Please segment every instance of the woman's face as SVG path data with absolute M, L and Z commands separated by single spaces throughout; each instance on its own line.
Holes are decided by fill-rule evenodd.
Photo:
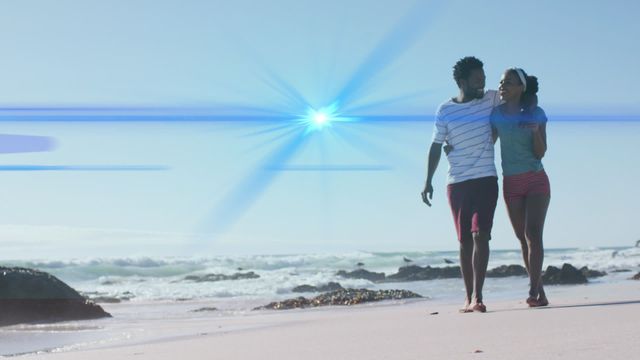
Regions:
M 507 70 L 503 75 L 500 81 L 499 92 L 500 96 L 502 100 L 507 101 L 519 100 L 523 92 L 524 87 L 519 78 L 517 74 L 511 70 Z

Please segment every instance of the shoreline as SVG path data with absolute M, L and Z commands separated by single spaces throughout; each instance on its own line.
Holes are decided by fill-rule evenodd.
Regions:
M 129 331 L 130 338 L 86 347 L 68 348 L 61 352 L 21 355 L 20 358 L 71 359 L 130 359 L 174 359 L 182 356 L 190 359 L 209 358 L 213 354 L 221 358 L 262 359 L 266 358 L 293 359 L 303 356 L 308 359 L 403 358 L 457 358 L 526 359 L 569 357 L 573 359 L 632 358 L 640 349 L 640 345 L 634 340 L 640 318 L 640 282 L 630 281 L 567 286 L 549 286 L 547 290 L 551 303 L 549 308 L 529 309 L 524 303 L 524 298 L 492 301 L 487 296 L 488 313 L 458 314 L 460 304 L 449 299 L 396 301 L 344 307 L 330 307 L 276 311 L 266 310 L 237 315 L 211 313 L 184 318 L 163 318 L 160 307 L 155 318 L 133 319 L 137 329 L 121 323 L 122 327 L 113 329 L 121 333 Z M 540 332 L 536 342 L 531 340 L 531 333 Z M 136 304 L 129 304 L 131 314 L 135 312 Z M 124 308 L 118 304 L 107 309 Z

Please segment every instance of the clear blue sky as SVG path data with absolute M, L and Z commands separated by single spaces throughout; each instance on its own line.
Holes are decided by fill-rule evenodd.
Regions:
M 6 1 L 0 14 L 0 103 L 4 107 L 148 107 L 228 109 L 229 104 L 270 108 L 274 113 L 305 113 L 280 91 L 285 83 L 314 107 L 328 106 L 341 93 L 347 93 L 351 109 L 378 102 L 358 112 L 367 115 L 432 115 L 439 103 L 457 93 L 450 69 L 458 58 L 473 54 L 484 61 L 488 88 L 496 88 L 502 70 L 516 64 L 541 79 L 540 104 L 549 115 L 549 150 L 544 161 L 553 188 L 545 240 L 548 247 L 610 246 L 632 244 L 640 237 L 635 222 L 640 209 L 637 181 L 640 176 L 640 121 L 614 122 L 610 118 L 640 118 L 640 73 L 636 70 L 639 4 L 622 1 L 491 1 L 486 4 L 469 1 L 249 1 Z M 1 164 L 78 165 L 152 164 L 170 167 L 168 171 L 58 172 L 1 172 L 0 243 L 3 258 L 101 255 L 277 253 L 364 250 L 390 251 L 455 249 L 457 245 L 445 193 L 445 160 L 436 175 L 435 207 L 427 208 L 420 200 L 432 127 L 430 122 L 379 122 L 337 123 L 328 131 L 313 133 L 304 146 L 279 157 L 283 164 L 316 171 L 262 171 L 266 160 L 287 143 L 286 130 L 266 131 L 279 124 L 247 122 L 21 122 L 2 122 L 2 133 L 50 136 L 56 139 L 55 151 L 23 154 L 0 154 Z M 496 213 L 493 248 L 513 248 L 517 246 L 501 201 Z M 209 225 L 228 207 L 230 216 L 223 233 L 204 237 L 191 236 Z M 604 121 L 578 121 L 594 114 Z M 578 120 L 561 122 L 567 115 Z

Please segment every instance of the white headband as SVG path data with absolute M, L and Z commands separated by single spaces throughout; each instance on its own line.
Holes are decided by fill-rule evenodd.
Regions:
M 524 88 L 523 87 L 523 92 L 526 92 L 527 86 L 526 78 L 522 69 L 514 67 L 511 69 L 514 70 L 516 72 L 520 79 L 522 84 L 523 84 Z

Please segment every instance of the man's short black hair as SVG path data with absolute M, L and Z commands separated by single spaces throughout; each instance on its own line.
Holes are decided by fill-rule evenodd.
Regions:
M 454 69 L 453 74 L 454 79 L 458 84 L 460 80 L 468 78 L 472 70 L 479 69 L 483 69 L 483 63 L 478 59 L 472 56 L 468 56 L 461 59 L 457 62 L 453 68 Z

